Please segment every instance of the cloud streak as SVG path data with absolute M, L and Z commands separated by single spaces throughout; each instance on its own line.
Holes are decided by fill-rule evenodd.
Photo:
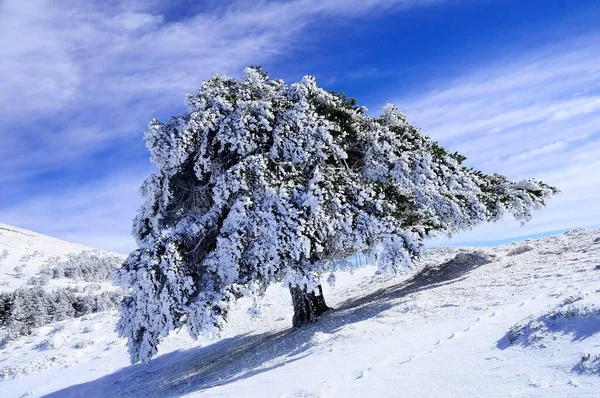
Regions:
M 171 20 L 164 16 L 159 2 L 83 2 L 34 0 L 30 1 L 7 0 L 0 3 L 0 45 L 3 49 L 0 74 L 11 78 L 0 79 L 0 101 L 4 104 L 0 111 L 1 150 L 0 167 L 10 175 L 17 176 L 61 166 L 61 158 L 79 155 L 82 159 L 109 146 L 125 142 L 140 134 L 141 126 L 158 114 L 167 115 L 175 109 L 182 109 L 184 94 L 197 87 L 205 79 L 216 72 L 237 75 L 245 65 L 265 63 L 301 44 L 300 36 L 312 24 L 325 18 L 354 18 L 391 9 L 435 2 L 431 0 L 410 0 L 354 2 L 349 0 L 322 1 L 306 0 L 287 2 L 261 2 L 250 5 L 240 1 L 218 8 L 198 11 L 194 14 Z M 45 156 L 18 157 L 15 153 L 36 153 L 45 151 Z M 18 135 L 8 133 L 17 130 Z
M 183 111 L 183 96 L 215 72 L 237 76 L 246 65 L 267 63 L 302 45 L 317 22 L 333 18 L 349 20 L 414 6 L 434 4 L 439 0 L 374 0 L 359 2 L 349 0 L 319 1 L 315 0 L 246 2 L 184 2 L 185 14 L 169 8 L 166 2 L 137 0 L 96 2 L 33 0 L 29 1 L 5 0 L 0 3 L 0 45 L 3 49 L 0 60 L 0 126 L 0 215 L 2 221 L 74 241 L 124 251 L 133 248 L 129 236 L 130 221 L 138 202 L 137 188 L 141 178 L 116 169 L 101 170 L 96 158 L 104 153 L 125 152 L 133 164 L 145 162 L 148 156 L 141 143 L 141 131 L 152 117 L 164 118 Z M 85 169 L 90 176 L 78 186 L 61 189 L 62 182 L 74 183 L 67 177 L 57 179 L 55 188 L 36 189 L 39 180 L 49 173 L 70 175 Z M 28 201 L 21 200 L 27 190 Z
M 174 15 L 162 1 L 130 1 L 89 2 L 32 0 L 24 1 L 0 1 L 0 47 L 0 75 L 7 77 L 0 80 L 0 185 L 0 220 L 72 241 L 127 252 L 134 246 L 129 234 L 130 222 L 139 204 L 137 188 L 149 169 L 144 164 L 148 156 L 141 143 L 141 130 L 152 117 L 164 118 L 183 111 L 183 94 L 195 88 L 214 72 L 237 76 L 246 64 L 269 64 L 317 37 L 310 32 L 322 22 L 362 19 L 405 8 L 435 4 L 443 0 L 299 1 L 232 2 L 226 4 L 189 2 L 186 15 Z M 453 242 L 487 241 L 599 223 L 600 177 L 600 68 L 600 37 L 592 35 L 555 43 L 516 57 L 498 57 L 487 64 L 466 68 L 461 76 L 440 82 L 434 91 L 393 99 L 415 124 L 446 146 L 469 156 L 468 164 L 487 172 L 500 172 L 512 178 L 536 177 L 560 187 L 565 193 L 551 202 L 546 211 L 535 214 L 534 221 L 523 228 L 511 221 L 458 235 Z M 89 179 L 78 185 L 32 192 L 27 200 L 13 198 L 23 186 L 34 186 L 40 173 L 69 172 L 80 169 L 90 171 Z M 128 151 L 129 160 L 106 170 L 98 170 L 97 155 Z M 366 69 L 355 75 L 377 73 L 377 69 Z
M 427 94 L 398 100 L 410 121 L 422 127 L 424 131 L 445 145 L 469 156 L 468 165 L 489 172 L 499 172 L 515 179 L 535 177 L 562 188 L 563 194 L 551 201 L 547 209 L 534 215 L 534 220 L 523 228 L 515 222 L 507 221 L 497 225 L 484 226 L 457 236 L 452 243 L 484 242 L 600 223 L 600 211 L 597 205 L 600 201 L 600 105 L 600 37 L 591 34 L 556 43 L 513 59 L 498 59 L 488 65 L 467 71 L 460 77 Z

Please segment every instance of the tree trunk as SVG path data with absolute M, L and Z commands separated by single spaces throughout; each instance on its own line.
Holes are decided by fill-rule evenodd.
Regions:
M 299 327 L 305 324 L 315 322 L 322 314 L 330 309 L 325 302 L 321 285 L 318 286 L 318 295 L 314 292 L 307 292 L 306 286 L 303 287 L 290 285 L 290 292 L 292 297 L 292 301 L 294 309 L 293 324 L 294 327 Z

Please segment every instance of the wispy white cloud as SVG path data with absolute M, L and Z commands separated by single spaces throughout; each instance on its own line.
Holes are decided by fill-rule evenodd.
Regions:
M 169 16 L 164 2 L 135 0 L 96 2 L 29 0 L 7 0 L 0 2 L 0 77 L 0 170 L 0 184 L 24 184 L 37 173 L 51 169 L 95 166 L 87 159 L 107 148 L 132 144 L 151 117 L 167 117 L 182 102 L 183 94 L 196 88 L 202 80 L 216 72 L 237 75 L 246 64 L 263 64 L 295 50 L 315 24 L 328 18 L 361 18 L 400 8 L 435 3 L 443 0 L 375 0 L 358 2 L 350 0 L 320 1 L 316 0 L 247 2 L 238 0 L 226 5 L 211 1 L 182 17 Z M 418 125 L 442 143 L 469 156 L 469 164 L 487 172 L 500 172 L 514 178 L 537 177 L 559 186 L 565 193 L 551 202 L 547 210 L 535 214 L 534 221 L 523 228 L 512 222 L 488 226 L 457 236 L 455 241 L 491 240 L 599 223 L 600 165 L 600 39 L 595 35 L 553 44 L 518 57 L 500 57 L 486 65 L 468 69 L 453 81 L 440 81 L 437 91 L 393 100 Z M 100 180 L 62 192 L 39 193 L 18 204 L 0 209 L 0 220 L 80 243 L 126 251 L 134 247 L 128 230 L 139 201 L 136 189 L 148 170 L 133 172 L 114 171 Z M 358 73 L 378 73 L 377 68 Z
M 151 2 L 126 2 L 119 7 L 112 3 L 109 7 L 103 2 L 79 2 L 36 0 L 27 1 L 9 0 L 0 4 L 3 22 L 0 26 L 0 40 L 3 50 L 0 73 L 11 78 L 0 80 L 0 98 L 7 106 L 0 111 L 4 114 L 30 115 L 34 112 L 48 113 L 79 102 L 89 103 L 122 102 L 135 96 L 175 95 L 179 98 L 213 73 L 236 73 L 249 62 L 265 61 L 289 48 L 302 30 L 318 19 L 330 17 L 354 17 L 395 7 L 435 2 L 431 0 L 409 0 L 356 2 L 349 0 L 322 1 L 308 0 L 284 2 L 234 3 L 217 14 L 201 12 L 182 20 L 168 21 Z
M 586 36 L 555 43 L 512 59 L 498 59 L 475 70 L 465 70 L 463 75 L 450 82 L 443 82 L 438 90 L 397 101 L 410 120 L 443 144 L 468 156 L 468 165 L 489 172 L 498 172 L 515 179 L 535 177 L 562 188 L 563 194 L 552 200 L 546 210 L 536 213 L 532 222 L 523 227 L 512 221 L 482 227 L 456 236 L 452 242 L 491 241 L 581 226 L 600 224 L 600 88 L 600 36 Z
M 33 192 L 26 201 L 7 208 L 6 202 L 16 202 L 11 193 L 34 181 L 36 174 L 98 168 L 92 157 L 115 147 L 131 147 L 133 142 L 140 142 L 143 128 L 152 117 L 168 117 L 171 113 L 183 110 L 183 95 L 197 88 L 202 81 L 214 73 L 238 75 L 246 65 L 265 64 L 276 57 L 291 52 L 303 42 L 317 22 L 333 18 L 337 20 L 366 17 L 394 9 L 436 3 L 444 0 L 377 0 L 363 1 L 341 0 L 326 1 L 314 0 L 283 1 L 184 2 L 185 15 L 176 15 L 169 8 L 172 4 L 155 0 L 96 1 L 84 2 L 72 0 L 0 0 L 0 104 L 0 186 L 0 220 L 79 242 L 121 250 L 131 249 L 132 245 L 129 237 L 130 221 L 139 200 L 136 190 L 141 178 L 114 170 L 101 180 L 62 192 Z
M 165 3 L 153 1 L 89 2 L 34 0 L 28 1 L 6 0 L 0 3 L 0 46 L 3 50 L 0 56 L 0 103 L 0 149 L 0 166 L 11 174 L 26 173 L 59 165 L 66 151 L 70 157 L 89 154 L 138 133 L 150 118 L 183 104 L 183 95 L 199 86 L 200 82 L 214 73 L 239 74 L 243 67 L 250 64 L 263 64 L 298 45 L 312 23 L 325 18 L 354 18 L 395 8 L 437 2 L 432 0 L 373 0 L 365 2 L 346 0 L 323 1 L 309 0 L 251 3 L 239 1 L 211 10 L 204 9 L 180 19 L 170 20 L 163 15 Z M 13 154 L 45 151 L 45 156 L 30 156 L 25 160 Z

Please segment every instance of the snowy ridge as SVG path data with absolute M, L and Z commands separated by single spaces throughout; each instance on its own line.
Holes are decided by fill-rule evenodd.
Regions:
M 376 274 L 376 267 L 367 266 L 352 274 L 340 273 L 333 288 L 324 285 L 327 302 L 334 308 L 317 323 L 298 329 L 290 328 L 292 313 L 288 290 L 279 286 L 270 286 L 262 303 L 262 315 L 252 323 L 246 309 L 253 304 L 246 298 L 232 314 L 221 340 L 190 339 L 184 331 L 171 333 L 160 346 L 159 355 L 147 365 L 129 366 L 125 342 L 113 331 L 118 315 L 113 311 L 55 323 L 0 349 L 0 371 L 8 375 L 0 384 L 3 397 L 39 396 L 62 397 L 174 397 L 184 396 L 215 397 L 401 397 L 600 397 L 600 298 L 600 230 L 576 230 L 556 236 L 490 248 L 428 248 L 414 273 L 392 277 Z

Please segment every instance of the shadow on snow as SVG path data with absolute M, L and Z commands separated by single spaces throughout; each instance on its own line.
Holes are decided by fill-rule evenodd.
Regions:
M 316 323 L 293 329 L 288 329 L 255 335 L 247 334 L 221 340 L 207 346 L 173 352 L 162 355 L 145 364 L 129 366 L 93 381 L 68 387 L 45 396 L 49 398 L 66 397 L 154 397 L 177 396 L 221 386 L 283 366 L 310 355 L 309 349 L 314 345 L 312 338 L 315 332 L 333 333 L 345 326 L 374 317 L 398 304 L 397 300 L 409 294 L 465 279 L 466 273 L 490 261 L 476 256 L 471 258 L 454 259 L 438 266 L 425 268 L 407 280 L 392 286 L 380 289 L 366 296 L 347 300 L 337 308 L 328 312 Z

